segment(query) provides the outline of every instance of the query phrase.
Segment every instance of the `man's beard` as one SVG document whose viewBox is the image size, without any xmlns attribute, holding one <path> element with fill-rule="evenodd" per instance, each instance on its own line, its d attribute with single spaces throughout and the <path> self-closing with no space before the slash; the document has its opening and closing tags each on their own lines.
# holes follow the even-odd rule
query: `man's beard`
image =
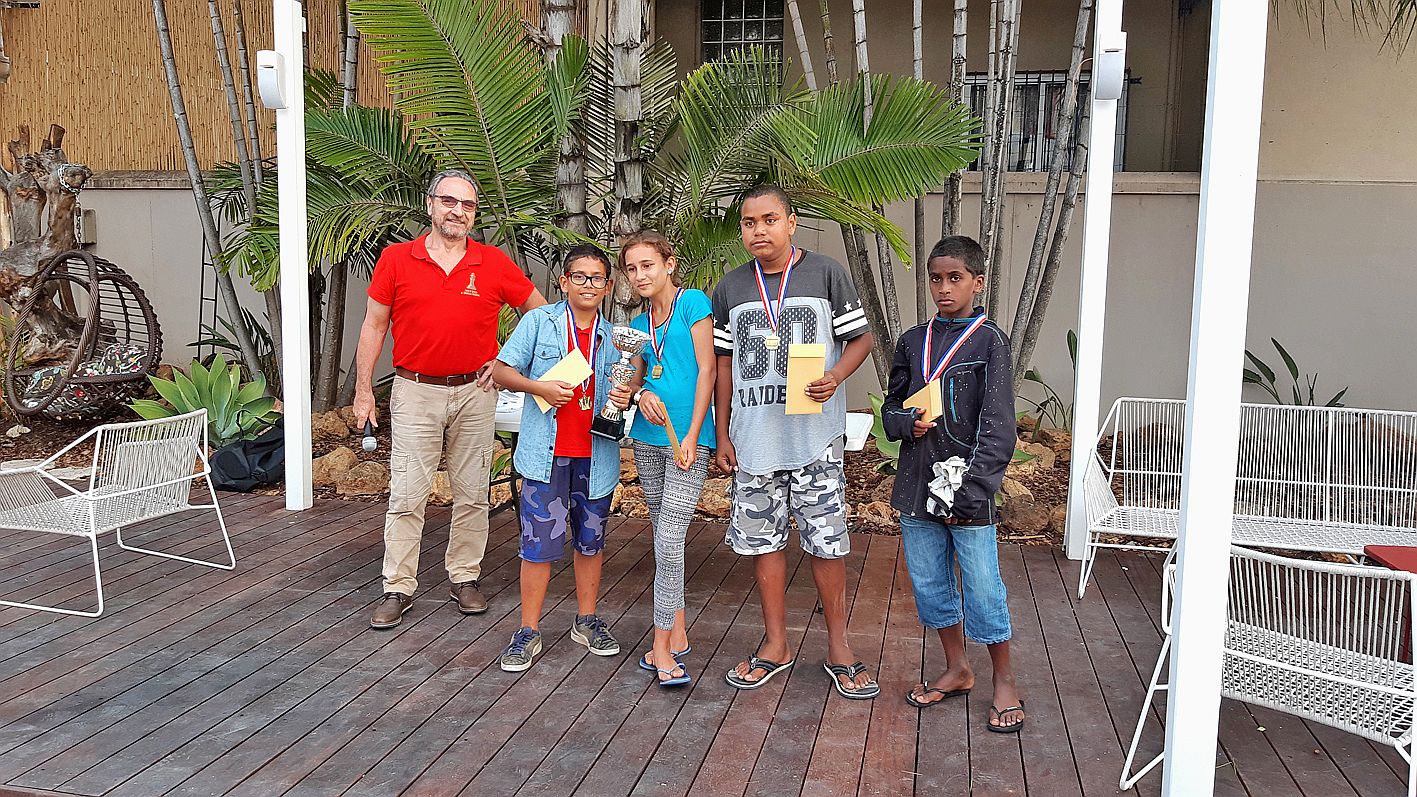
<svg viewBox="0 0 1417 797">
<path fill-rule="evenodd" d="M 465 237 L 467 233 L 467 226 L 444 220 L 445 221 L 436 225 L 438 231 L 441 236 L 447 238 L 452 238 Z"/>
</svg>

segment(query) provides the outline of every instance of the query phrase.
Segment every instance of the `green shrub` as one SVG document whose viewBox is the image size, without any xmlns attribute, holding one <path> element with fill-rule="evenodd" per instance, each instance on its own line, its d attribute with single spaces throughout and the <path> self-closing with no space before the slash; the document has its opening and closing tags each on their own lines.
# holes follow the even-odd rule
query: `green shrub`
<svg viewBox="0 0 1417 797">
<path fill-rule="evenodd" d="M 224 355 L 218 354 L 209 368 L 194 360 L 186 373 L 175 368 L 172 381 L 150 376 L 150 381 L 163 401 L 141 399 L 130 402 L 129 407 L 142 418 L 152 420 L 184 414 L 200 409 L 207 409 L 209 442 L 215 449 L 236 441 L 254 438 L 281 418 L 281 414 L 275 408 L 275 399 L 265 395 L 267 384 L 261 379 L 241 384 L 241 367 L 228 363 Z"/>
</svg>

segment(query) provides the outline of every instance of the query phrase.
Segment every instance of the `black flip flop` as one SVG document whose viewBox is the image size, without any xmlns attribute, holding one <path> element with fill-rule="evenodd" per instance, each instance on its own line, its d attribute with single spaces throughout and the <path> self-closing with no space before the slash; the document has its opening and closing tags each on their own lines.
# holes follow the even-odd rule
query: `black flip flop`
<svg viewBox="0 0 1417 797">
<path fill-rule="evenodd" d="M 937 705 L 949 698 L 967 695 L 973 690 L 969 689 L 951 690 L 947 691 L 932 687 L 925 683 L 919 685 L 924 688 L 921 697 L 933 694 L 941 695 L 940 699 L 928 702 L 917 699 L 913 690 L 906 694 L 905 699 L 908 704 L 917 708 L 925 708 Z"/>
<path fill-rule="evenodd" d="M 854 690 L 846 688 L 840 680 L 840 676 L 845 676 L 849 681 L 853 681 L 857 676 L 865 671 L 867 667 L 863 662 L 857 661 L 850 665 L 841 665 L 824 662 L 824 668 L 831 678 L 834 687 L 838 694 L 848 699 L 857 700 L 866 700 L 873 699 L 879 695 L 880 691 L 879 684 L 873 679 L 866 685 Z"/>
<path fill-rule="evenodd" d="M 751 690 L 759 688 L 764 685 L 775 676 L 791 667 L 795 663 L 795 659 L 782 663 L 775 662 L 754 656 L 748 659 L 750 675 L 754 670 L 762 670 L 766 673 L 758 680 L 750 680 L 738 674 L 736 668 L 729 670 L 725 677 L 726 682 L 735 688 L 742 690 Z"/>
<path fill-rule="evenodd" d="M 997 733 L 1017 733 L 1022 730 L 1027 718 L 1025 712 L 1025 717 L 1016 723 L 1004 726 L 997 726 L 990 722 L 986 722 L 986 727 L 989 731 Z M 1020 701 L 1019 705 L 1015 706 L 1007 707 L 1001 710 L 991 705 L 990 707 L 991 719 L 1001 719 L 1004 714 L 1017 711 L 1021 712 L 1025 711 L 1023 701 Z"/>
</svg>

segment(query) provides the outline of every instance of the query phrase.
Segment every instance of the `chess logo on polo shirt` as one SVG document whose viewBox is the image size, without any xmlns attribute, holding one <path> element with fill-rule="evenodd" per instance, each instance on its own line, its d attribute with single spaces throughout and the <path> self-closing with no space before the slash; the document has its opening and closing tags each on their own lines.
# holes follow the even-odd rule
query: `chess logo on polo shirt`
<svg viewBox="0 0 1417 797">
<path fill-rule="evenodd" d="M 469 281 L 467 286 L 462 292 L 463 295 L 480 296 L 480 295 L 475 286 L 475 274 L 469 274 Z"/>
</svg>

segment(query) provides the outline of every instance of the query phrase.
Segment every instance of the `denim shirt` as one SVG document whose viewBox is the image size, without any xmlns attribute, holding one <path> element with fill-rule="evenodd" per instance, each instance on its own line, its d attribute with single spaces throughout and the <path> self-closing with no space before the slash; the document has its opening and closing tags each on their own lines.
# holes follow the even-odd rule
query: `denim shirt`
<svg viewBox="0 0 1417 797">
<path fill-rule="evenodd" d="M 539 379 L 567 354 L 566 301 L 562 301 L 530 310 L 521 320 L 496 357 L 531 379 Z M 523 477 L 549 483 L 553 466 L 555 439 L 557 429 L 555 411 L 543 412 L 533 397 L 527 395 L 523 405 L 519 435 L 513 458 L 515 468 Z M 611 493 L 619 482 L 621 463 L 618 443 L 591 434 L 590 498 L 599 498 Z M 598 413 L 604 407 L 610 390 L 609 367 L 619 360 L 620 354 L 611 342 L 611 324 L 602 318 L 597 328 L 598 346 L 594 366 L 594 412 Z"/>
</svg>

